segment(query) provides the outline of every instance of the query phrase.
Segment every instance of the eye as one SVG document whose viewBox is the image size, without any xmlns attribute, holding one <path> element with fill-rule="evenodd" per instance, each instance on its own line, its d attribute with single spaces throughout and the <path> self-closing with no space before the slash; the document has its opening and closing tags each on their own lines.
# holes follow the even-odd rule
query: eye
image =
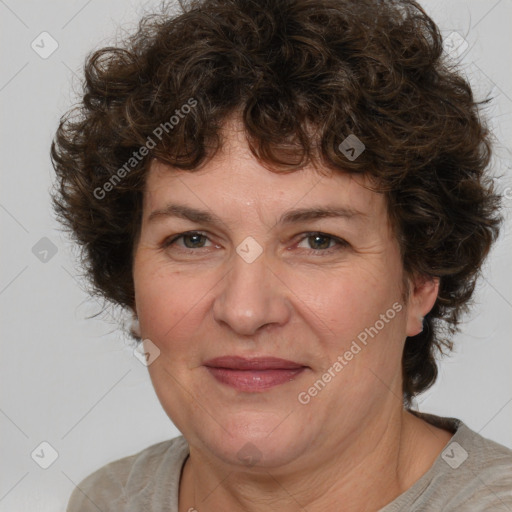
<svg viewBox="0 0 512 512">
<path fill-rule="evenodd" d="M 306 233 L 304 237 L 300 240 L 298 246 L 296 247 L 300 247 L 304 242 L 308 244 L 311 249 L 315 252 L 331 253 L 333 248 L 335 251 L 349 246 L 348 242 L 344 240 L 334 236 L 319 232 L 313 232 L 311 233 Z"/>
<path fill-rule="evenodd" d="M 169 238 L 165 240 L 162 244 L 162 248 L 166 248 L 173 245 L 176 245 L 185 249 L 193 250 L 208 247 L 205 243 L 209 240 L 207 236 L 200 232 L 194 231 L 186 232 Z M 183 245 L 175 243 L 180 239 L 183 241 Z"/>
<path fill-rule="evenodd" d="M 315 254 L 329 254 L 349 246 L 349 243 L 342 239 L 331 235 L 320 232 L 311 232 L 309 233 L 304 233 L 302 237 L 296 245 L 297 248 L 308 249 Z M 194 250 L 205 249 L 211 247 L 220 247 L 211 242 L 205 233 L 197 231 L 190 231 L 171 236 L 163 241 L 161 245 L 163 249 L 175 246 L 177 250 L 181 250 L 185 252 L 197 252 Z"/>
</svg>

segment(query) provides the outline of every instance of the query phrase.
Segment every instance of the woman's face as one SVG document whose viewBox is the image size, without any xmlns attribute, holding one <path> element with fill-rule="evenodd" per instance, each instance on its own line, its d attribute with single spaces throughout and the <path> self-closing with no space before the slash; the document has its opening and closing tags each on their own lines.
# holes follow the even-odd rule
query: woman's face
<svg viewBox="0 0 512 512">
<path fill-rule="evenodd" d="M 392 412 L 402 408 L 401 382 L 401 358 L 405 337 L 420 332 L 420 316 L 429 310 L 435 298 L 434 290 L 422 295 L 414 289 L 404 303 L 402 266 L 398 245 L 388 222 L 384 197 L 363 187 L 363 178 L 342 174 L 323 177 L 310 168 L 288 174 L 275 174 L 262 167 L 251 154 L 236 124 L 226 126 L 224 148 L 199 171 L 186 172 L 153 162 L 146 184 L 142 225 L 134 262 L 136 312 L 150 353 L 158 347 L 160 354 L 148 367 L 160 403 L 190 444 L 229 464 L 247 464 L 248 460 L 270 468 L 303 461 L 308 468 L 325 456 L 353 445 L 361 434 L 369 434 L 375 422 L 387 421 Z M 246 358 L 279 358 L 292 362 L 288 365 L 263 361 L 260 368 L 245 369 L 235 362 L 207 363 L 213 359 L 228 356 Z M 323 215 L 318 212 L 326 209 L 339 215 Z M 180 233 L 201 232 L 179 238 Z M 230 365 L 239 369 L 218 369 Z"/>
</svg>

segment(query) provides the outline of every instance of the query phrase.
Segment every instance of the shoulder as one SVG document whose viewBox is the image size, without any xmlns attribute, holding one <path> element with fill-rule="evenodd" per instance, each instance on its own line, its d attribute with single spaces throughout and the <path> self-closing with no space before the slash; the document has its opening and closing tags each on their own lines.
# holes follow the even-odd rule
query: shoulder
<svg viewBox="0 0 512 512">
<path fill-rule="evenodd" d="M 459 452 L 460 466 L 457 461 L 453 467 L 448 464 L 447 472 L 452 475 L 453 480 L 460 483 L 462 487 L 460 498 L 454 498 L 460 508 L 465 507 L 476 512 L 487 510 L 512 510 L 512 450 L 502 445 L 484 437 L 462 423 L 458 431 L 459 435 L 448 444 L 442 455 L 445 462 L 450 460 L 449 457 Z"/>
<path fill-rule="evenodd" d="M 184 461 L 189 452 L 187 443 L 183 436 L 155 444 L 135 454 L 112 462 L 100 468 L 81 481 L 76 487 L 72 493 L 67 506 L 67 512 L 85 512 L 101 510 L 105 512 L 112 512 L 122 510 L 133 510 L 144 505 L 154 498 L 155 493 L 167 494 L 169 500 L 173 498 L 173 493 L 177 493 L 181 468 Z M 163 486 L 161 479 L 167 480 Z"/>
<path fill-rule="evenodd" d="M 507 511 L 512 510 L 512 450 L 483 436 L 471 429 L 459 419 L 438 417 L 430 414 L 413 412 L 418 416 L 435 426 L 450 430 L 453 434 L 429 470 L 410 488 L 388 505 L 380 512 L 396 512 L 404 510 L 427 512 L 468 512 Z"/>
</svg>

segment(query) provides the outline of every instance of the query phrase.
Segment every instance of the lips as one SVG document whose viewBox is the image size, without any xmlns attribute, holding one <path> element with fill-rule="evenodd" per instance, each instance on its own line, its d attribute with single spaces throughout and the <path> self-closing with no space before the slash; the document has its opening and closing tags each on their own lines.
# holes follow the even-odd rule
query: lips
<svg viewBox="0 0 512 512">
<path fill-rule="evenodd" d="M 209 360 L 204 365 L 208 367 L 221 368 L 236 370 L 273 370 L 277 369 L 290 370 L 302 368 L 305 366 L 292 361 L 279 358 L 269 357 L 261 357 L 248 359 L 238 356 L 224 356 Z"/>
<path fill-rule="evenodd" d="M 247 359 L 239 356 L 226 356 L 208 360 L 204 365 L 212 376 L 219 382 L 234 388 L 239 391 L 250 392 L 261 392 L 282 384 L 292 381 L 294 378 L 304 371 L 307 367 L 296 362 L 274 357 L 263 357 Z"/>
</svg>

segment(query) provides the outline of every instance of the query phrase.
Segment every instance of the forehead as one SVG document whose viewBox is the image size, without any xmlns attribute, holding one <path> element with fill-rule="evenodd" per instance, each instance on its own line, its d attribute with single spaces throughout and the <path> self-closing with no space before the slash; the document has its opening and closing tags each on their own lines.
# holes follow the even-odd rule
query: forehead
<svg viewBox="0 0 512 512">
<path fill-rule="evenodd" d="M 213 210 L 236 211 L 241 212 L 251 209 L 265 210 L 269 212 L 275 212 L 295 208 L 325 205 L 343 207 L 347 209 L 361 212 L 368 216 L 382 216 L 386 209 L 384 196 L 372 190 L 370 181 L 367 176 L 323 169 L 319 172 L 312 164 L 292 172 L 273 172 L 259 162 L 250 150 L 243 127 L 236 121 L 227 122 L 221 132 L 221 145 L 216 154 L 198 169 L 191 171 L 178 169 L 154 160 L 149 167 L 144 194 L 144 214 L 146 218 L 154 209 L 164 207 L 167 202 L 178 200 Z"/>
</svg>

